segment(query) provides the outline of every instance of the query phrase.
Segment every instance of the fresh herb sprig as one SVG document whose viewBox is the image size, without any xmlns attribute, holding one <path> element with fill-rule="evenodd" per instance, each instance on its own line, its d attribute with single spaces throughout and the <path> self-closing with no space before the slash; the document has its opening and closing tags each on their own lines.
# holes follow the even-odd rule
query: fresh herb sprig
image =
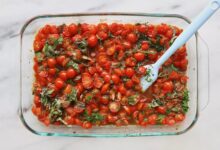
<svg viewBox="0 0 220 150">
<path fill-rule="evenodd" d="M 188 104 L 189 100 L 189 91 L 187 90 L 186 89 L 183 93 L 182 106 L 183 112 L 186 113 L 187 112 L 189 108 Z"/>
</svg>

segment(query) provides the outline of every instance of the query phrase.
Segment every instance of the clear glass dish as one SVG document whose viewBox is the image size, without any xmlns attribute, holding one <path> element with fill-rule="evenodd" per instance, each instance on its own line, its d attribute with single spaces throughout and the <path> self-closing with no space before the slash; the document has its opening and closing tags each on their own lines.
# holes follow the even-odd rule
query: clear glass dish
<svg viewBox="0 0 220 150">
<path fill-rule="evenodd" d="M 32 113 L 31 108 L 33 101 L 32 88 L 32 84 L 34 80 L 33 63 L 34 52 L 32 47 L 35 35 L 39 28 L 47 24 L 53 24 L 60 25 L 64 23 L 68 24 L 71 23 L 94 23 L 105 22 L 110 23 L 114 22 L 123 23 L 144 23 L 149 22 L 154 24 L 165 23 L 175 25 L 184 29 L 190 22 L 186 17 L 174 14 L 158 14 L 136 13 L 96 13 L 94 14 L 68 14 L 44 15 L 35 17 L 26 22 L 22 29 L 20 34 L 21 38 L 20 61 L 20 118 L 26 128 L 33 133 L 46 136 L 61 136 L 84 137 L 117 137 L 140 136 L 178 135 L 187 131 L 193 126 L 198 118 L 199 110 L 199 101 L 208 101 L 208 95 L 208 50 L 198 44 L 198 35 L 196 34 L 187 42 L 189 66 L 188 67 L 187 74 L 189 78 L 188 84 L 188 88 L 190 92 L 189 110 L 186 115 L 186 119 L 181 123 L 177 124 L 174 126 L 162 126 L 158 125 L 154 126 L 148 126 L 145 128 L 132 125 L 120 127 L 110 126 L 93 127 L 91 130 L 82 129 L 81 127 L 76 126 L 69 128 L 65 126 L 52 126 L 47 127 L 40 123 Z"/>
</svg>

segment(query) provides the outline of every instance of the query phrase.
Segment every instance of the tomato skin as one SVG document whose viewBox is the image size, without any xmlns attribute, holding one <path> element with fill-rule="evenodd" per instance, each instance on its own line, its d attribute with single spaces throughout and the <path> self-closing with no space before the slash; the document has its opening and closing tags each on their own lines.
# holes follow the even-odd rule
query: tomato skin
<svg viewBox="0 0 220 150">
<path fill-rule="evenodd" d="M 128 80 L 125 84 L 126 87 L 128 88 L 132 88 L 134 84 L 132 80 Z"/>
<path fill-rule="evenodd" d="M 34 47 L 35 52 L 40 51 L 43 49 L 43 44 L 39 41 L 34 41 L 33 47 Z"/>
<path fill-rule="evenodd" d="M 119 111 L 120 109 L 120 103 L 118 102 L 110 102 L 109 105 L 109 110 L 113 113 L 115 113 Z"/>
<path fill-rule="evenodd" d="M 119 92 L 124 95 L 126 94 L 126 89 L 123 84 L 121 84 L 118 89 Z"/>
<path fill-rule="evenodd" d="M 84 129 L 88 129 L 92 128 L 92 124 L 90 122 L 86 121 L 84 122 L 83 122 L 82 126 Z"/>
<path fill-rule="evenodd" d="M 95 77 L 94 80 L 94 87 L 99 88 L 97 89 L 101 88 L 104 82 L 103 79 L 102 79 L 99 77 Z"/>
<path fill-rule="evenodd" d="M 111 79 L 111 76 L 109 74 L 105 74 L 107 75 L 104 75 L 104 79 L 105 83 L 110 83 Z"/>
<path fill-rule="evenodd" d="M 148 118 L 148 122 L 151 126 L 152 125 L 156 124 L 157 116 L 156 114 L 153 114 L 149 116 Z"/>
<path fill-rule="evenodd" d="M 56 69 L 55 68 L 52 68 L 48 69 L 48 74 L 52 76 L 54 76 L 56 73 Z"/>
<path fill-rule="evenodd" d="M 137 40 L 137 36 L 133 33 L 129 33 L 126 38 L 127 38 L 128 41 L 132 43 L 135 43 Z"/>
<path fill-rule="evenodd" d="M 142 42 L 141 47 L 142 50 L 148 50 L 149 48 L 149 44 L 146 42 Z"/>
<path fill-rule="evenodd" d="M 130 68 L 126 68 L 125 72 L 126 76 L 131 78 L 135 73 L 135 70 L 134 69 L 129 67 Z"/>
<path fill-rule="evenodd" d="M 63 80 L 61 78 L 57 78 L 55 81 L 55 85 L 57 89 L 59 89 L 63 88 L 64 84 Z"/>
<path fill-rule="evenodd" d="M 143 75 L 145 75 L 147 70 L 144 66 L 142 66 L 138 68 L 139 73 Z"/>
<path fill-rule="evenodd" d="M 73 78 L 77 75 L 77 73 L 73 68 L 69 68 L 66 73 L 66 76 L 68 79 Z"/>
<path fill-rule="evenodd" d="M 172 71 L 169 76 L 169 77 L 171 80 L 175 80 L 179 79 L 179 75 L 176 71 Z"/>
<path fill-rule="evenodd" d="M 93 80 L 90 74 L 88 73 L 83 73 L 82 76 L 82 84 L 85 89 L 91 89 L 93 85 Z"/>
<path fill-rule="evenodd" d="M 76 24 L 73 23 L 69 25 L 68 28 L 69 32 L 73 35 L 74 35 L 78 32 L 78 28 Z"/>
<path fill-rule="evenodd" d="M 94 47 L 98 44 L 98 40 L 96 36 L 95 35 L 91 35 L 87 40 L 88 44 L 88 46 L 93 47 Z"/>
<path fill-rule="evenodd" d="M 70 94 L 72 91 L 72 85 L 68 84 L 67 84 L 63 92 L 65 94 Z"/>
<path fill-rule="evenodd" d="M 172 126 L 177 122 L 172 118 L 166 118 L 166 124 L 170 126 Z"/>
<path fill-rule="evenodd" d="M 67 72 L 66 71 L 62 71 L 59 73 L 59 77 L 64 81 L 68 80 L 67 79 Z"/>
<path fill-rule="evenodd" d="M 140 52 L 138 52 L 134 54 L 134 58 L 139 62 L 143 61 L 145 58 L 145 54 Z"/>
<path fill-rule="evenodd" d="M 40 97 L 36 95 L 34 97 L 34 104 L 37 106 L 35 107 L 39 107 L 41 104 Z"/>
<path fill-rule="evenodd" d="M 107 83 L 103 85 L 101 89 L 101 94 L 104 94 L 108 91 L 110 84 Z"/>
<path fill-rule="evenodd" d="M 168 82 L 164 82 L 163 85 L 163 90 L 166 92 L 172 92 L 174 87 L 172 82 L 170 81 L 166 81 Z"/>
<path fill-rule="evenodd" d="M 161 114 L 165 114 L 166 112 L 166 107 L 164 106 L 159 106 L 156 108 L 157 112 L 159 112 Z"/>
<path fill-rule="evenodd" d="M 157 60 L 158 56 L 158 53 L 154 50 L 149 50 L 148 58 L 153 61 Z"/>
<path fill-rule="evenodd" d="M 63 64 L 66 58 L 66 56 L 62 55 L 61 55 L 57 57 L 56 60 L 59 65 L 64 66 L 64 64 Z"/>
<path fill-rule="evenodd" d="M 180 113 L 181 114 L 176 114 L 175 117 L 175 121 L 178 122 L 183 121 L 185 119 L 185 115 L 184 115 Z"/>
<path fill-rule="evenodd" d="M 114 84 L 118 84 L 120 82 L 120 78 L 115 74 L 113 74 L 111 78 L 114 83 Z"/>
</svg>

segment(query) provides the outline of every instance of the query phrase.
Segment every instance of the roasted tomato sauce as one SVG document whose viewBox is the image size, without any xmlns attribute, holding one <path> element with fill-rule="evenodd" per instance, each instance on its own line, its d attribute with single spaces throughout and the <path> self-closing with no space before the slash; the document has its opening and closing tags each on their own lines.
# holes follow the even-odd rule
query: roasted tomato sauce
<svg viewBox="0 0 220 150">
<path fill-rule="evenodd" d="M 35 74 L 35 78 L 33 86 L 34 103 L 32 109 L 33 114 L 42 122 L 46 125 L 78 125 L 84 128 L 88 129 L 94 126 L 114 125 L 116 126 L 139 125 L 144 127 L 150 125 L 173 125 L 184 120 L 188 108 L 189 94 L 186 86 L 187 82 L 186 70 L 188 62 L 186 49 L 185 45 L 178 49 L 174 55 L 166 61 L 160 69 L 158 78 L 148 90 L 142 93 L 140 85 L 140 78 L 150 72 L 143 67 L 145 64 L 153 64 L 166 51 L 176 38 L 183 31 L 177 27 L 161 23 L 157 25 L 149 24 L 123 24 L 115 23 L 109 24 L 105 23 L 93 24 L 81 23 L 83 24 L 73 24 L 68 25 L 64 24 L 59 26 L 53 25 L 46 25 L 37 32 L 33 45 L 35 54 L 33 67 Z"/>
</svg>

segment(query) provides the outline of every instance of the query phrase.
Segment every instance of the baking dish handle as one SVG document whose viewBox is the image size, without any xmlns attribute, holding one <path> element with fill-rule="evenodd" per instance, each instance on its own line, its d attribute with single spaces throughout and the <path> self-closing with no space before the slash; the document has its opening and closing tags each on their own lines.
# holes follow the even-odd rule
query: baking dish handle
<svg viewBox="0 0 220 150">
<path fill-rule="evenodd" d="M 204 40 L 200 34 L 198 34 L 198 69 L 198 89 L 199 95 L 198 93 L 199 105 L 199 110 L 202 111 L 208 106 L 209 102 L 209 49 L 208 45 L 205 40 Z"/>
</svg>

